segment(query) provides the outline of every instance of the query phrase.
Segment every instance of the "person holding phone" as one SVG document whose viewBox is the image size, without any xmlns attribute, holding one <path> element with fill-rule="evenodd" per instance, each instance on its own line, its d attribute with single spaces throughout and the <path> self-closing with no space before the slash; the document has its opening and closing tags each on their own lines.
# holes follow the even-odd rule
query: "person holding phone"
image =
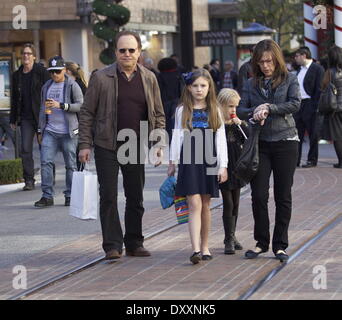
<svg viewBox="0 0 342 320">
<path fill-rule="evenodd" d="M 49 60 L 49 65 L 48 70 L 51 76 L 50 80 L 46 82 L 42 89 L 42 101 L 39 118 L 39 124 L 38 128 L 39 136 L 39 141 L 41 145 L 41 185 L 43 193 L 41 199 L 34 204 L 35 207 L 42 208 L 54 205 L 53 174 L 53 166 L 55 157 L 58 151 L 61 150 L 64 158 L 66 171 L 66 188 L 64 192 L 65 200 L 64 206 L 69 206 L 70 202 L 72 178 L 73 171 L 77 171 L 76 160 L 76 151 L 78 140 L 78 119 L 76 113 L 79 112 L 83 102 L 83 94 L 78 84 L 66 74 L 65 64 L 63 58 L 59 56 L 55 56 Z"/>
</svg>

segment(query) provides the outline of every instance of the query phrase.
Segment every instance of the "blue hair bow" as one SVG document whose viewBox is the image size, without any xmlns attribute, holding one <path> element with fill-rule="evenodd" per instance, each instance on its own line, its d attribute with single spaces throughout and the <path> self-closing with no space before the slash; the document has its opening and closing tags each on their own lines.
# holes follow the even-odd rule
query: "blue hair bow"
<svg viewBox="0 0 342 320">
<path fill-rule="evenodd" d="M 193 72 L 189 72 L 187 73 L 182 73 L 182 76 L 184 80 L 186 85 L 188 85 L 192 84 L 193 80 L 192 82 Z"/>
</svg>

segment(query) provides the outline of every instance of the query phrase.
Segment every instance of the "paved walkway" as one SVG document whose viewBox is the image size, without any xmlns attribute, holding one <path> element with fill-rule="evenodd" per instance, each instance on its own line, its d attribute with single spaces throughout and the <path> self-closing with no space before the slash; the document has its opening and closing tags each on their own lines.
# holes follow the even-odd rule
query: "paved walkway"
<svg viewBox="0 0 342 320">
<path fill-rule="evenodd" d="M 152 257 L 138 258 L 124 256 L 116 262 L 103 261 L 92 267 L 27 297 L 27 299 L 112 299 L 161 300 L 208 299 L 213 300 L 236 299 L 253 285 L 259 281 L 279 264 L 270 250 L 255 260 L 244 259 L 244 250 L 230 256 L 223 254 L 223 230 L 221 214 L 222 209 L 218 208 L 212 212 L 212 229 L 210 237 L 210 246 L 214 259 L 197 265 L 192 265 L 189 260 L 191 249 L 187 225 L 179 225 L 145 241 L 145 245 L 152 253 Z M 338 300 L 342 298 L 341 253 L 341 223 L 320 239 L 284 268 L 272 279 L 249 299 L 333 299 Z M 333 159 L 321 157 L 318 168 L 296 170 L 293 192 L 293 213 L 289 231 L 290 245 L 287 251 L 291 256 L 294 252 L 342 213 L 342 170 L 332 168 Z M 87 235 L 32 256 L 21 263 L 28 270 L 28 288 L 43 281 L 103 255 L 100 233 Z M 246 249 L 254 247 L 253 232 L 253 223 L 250 194 L 246 193 L 241 199 L 240 212 L 237 230 L 237 237 Z M 155 207 L 144 214 L 144 236 L 176 223 L 173 208 L 164 210 Z M 21 292 L 12 288 L 12 280 L 14 276 L 11 269 L 4 268 L 0 270 L 0 299 L 6 299 Z M 325 266 L 326 288 L 317 289 L 317 276 L 323 272 Z M 272 232 L 274 224 L 274 203 L 271 189 L 269 205 Z M 314 268 L 319 273 L 313 273 Z"/>
</svg>

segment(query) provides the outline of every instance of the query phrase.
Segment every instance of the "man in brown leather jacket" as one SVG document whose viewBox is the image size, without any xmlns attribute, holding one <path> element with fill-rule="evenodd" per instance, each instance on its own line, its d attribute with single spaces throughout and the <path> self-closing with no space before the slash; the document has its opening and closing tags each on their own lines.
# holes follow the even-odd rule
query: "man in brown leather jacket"
<svg viewBox="0 0 342 320">
<path fill-rule="evenodd" d="M 92 146 L 94 145 L 94 152 L 100 190 L 100 215 L 103 239 L 102 246 L 106 254 L 106 259 L 117 259 L 121 257 L 123 244 L 125 244 L 126 255 L 133 256 L 149 256 L 150 252 L 143 247 L 142 218 L 144 212 L 143 201 L 143 191 L 145 179 L 143 155 L 143 148 L 138 146 L 147 142 L 146 135 L 141 134 L 141 123 L 147 123 L 149 131 L 165 128 L 165 118 L 157 79 L 153 73 L 137 63 L 141 50 L 141 41 L 138 34 L 128 31 L 123 31 L 117 35 L 115 51 L 117 62 L 105 68 L 94 73 L 91 77 L 79 119 L 79 158 L 81 162 L 89 161 Z M 117 206 L 118 172 L 119 168 L 121 169 L 126 200 L 125 217 L 125 233 L 124 237 L 121 228 Z M 130 148 L 128 157 L 137 156 L 137 162 L 129 160 L 126 164 L 121 159 L 122 153 L 119 147 L 126 147 L 128 142 Z M 135 134 L 137 140 L 122 141 L 121 136 L 125 129 Z M 160 165 L 162 157 L 162 148 L 155 148 L 155 153 L 158 159 L 155 165 Z M 136 143 L 137 148 L 131 148 Z"/>
</svg>

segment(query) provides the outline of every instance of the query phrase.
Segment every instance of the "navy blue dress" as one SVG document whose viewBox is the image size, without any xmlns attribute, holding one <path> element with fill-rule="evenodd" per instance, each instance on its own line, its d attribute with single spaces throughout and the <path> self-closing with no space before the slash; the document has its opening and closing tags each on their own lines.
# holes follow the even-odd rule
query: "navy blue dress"
<svg viewBox="0 0 342 320">
<path fill-rule="evenodd" d="M 197 158 L 204 160 L 195 163 L 195 148 L 196 140 L 195 136 L 191 136 L 190 149 L 189 155 L 191 155 L 190 159 L 186 156 L 183 157 L 186 138 L 186 130 L 184 133 L 184 138 L 180 156 L 180 161 L 178 167 L 178 175 L 176 188 L 175 192 L 176 196 L 183 196 L 197 194 L 209 194 L 213 197 L 219 197 L 219 191 L 217 177 L 217 171 L 214 169 L 217 165 L 215 141 L 216 132 L 211 135 L 205 135 L 205 129 L 209 128 L 208 117 L 208 112 L 202 109 L 198 110 L 194 109 L 193 112 L 192 126 L 193 128 L 192 132 L 195 130 L 202 132 L 197 132 L 196 136 L 201 137 L 203 148 L 197 148 Z M 205 156 L 206 151 L 212 156 L 207 160 Z M 207 168 L 208 170 L 216 172 L 216 174 L 207 174 Z"/>
</svg>

